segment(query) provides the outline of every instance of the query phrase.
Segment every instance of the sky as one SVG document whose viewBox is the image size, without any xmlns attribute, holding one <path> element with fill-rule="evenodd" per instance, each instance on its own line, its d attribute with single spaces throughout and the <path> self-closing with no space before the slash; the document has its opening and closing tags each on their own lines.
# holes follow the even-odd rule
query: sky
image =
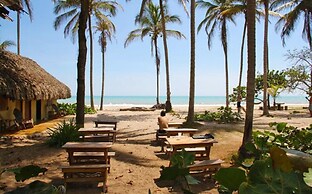
<svg viewBox="0 0 312 194">
<path fill-rule="evenodd" d="M 116 27 L 115 38 L 107 45 L 105 75 L 105 96 L 156 96 L 156 75 L 155 60 L 151 53 L 150 37 L 148 35 L 145 39 L 132 42 L 128 47 L 124 48 L 124 43 L 130 31 L 139 28 L 134 22 L 135 17 L 139 11 L 141 1 L 133 0 L 127 3 L 123 0 L 118 2 L 122 5 L 123 10 L 119 10 L 116 17 L 111 18 Z M 54 4 L 48 0 L 32 0 L 33 16 L 32 22 L 26 14 L 22 14 L 21 25 L 21 55 L 32 59 L 52 75 L 70 87 L 72 96 L 76 96 L 77 86 L 77 74 L 78 38 L 74 42 L 70 37 L 64 38 L 63 32 L 64 24 L 56 31 L 53 26 L 56 16 L 53 12 Z M 203 29 L 196 34 L 196 51 L 195 96 L 225 96 L 225 80 L 224 57 L 219 34 L 215 34 L 210 51 L 207 46 L 207 35 Z M 190 39 L 189 20 L 182 6 L 175 1 L 169 1 L 168 7 L 170 15 L 178 15 L 182 21 L 182 24 L 167 25 L 167 28 L 181 31 L 187 39 L 178 40 L 172 37 L 168 38 L 171 96 L 188 96 L 189 92 L 190 52 Z M 279 70 L 291 67 L 291 63 L 287 61 L 285 55 L 288 50 L 301 49 L 308 44 L 302 38 L 302 21 L 297 24 L 296 29 L 286 41 L 286 46 L 283 47 L 279 32 L 275 31 L 276 19 L 272 18 L 270 23 L 269 30 L 269 68 Z M 236 24 L 228 24 L 229 79 L 230 91 L 238 85 L 240 53 L 243 25 L 243 17 L 239 16 L 235 18 Z M 101 95 L 101 79 L 102 71 L 101 50 L 98 41 L 99 34 L 94 34 L 94 58 L 93 87 L 94 95 Z M 10 11 L 10 17 L 15 21 L 0 20 L 0 41 L 10 40 L 16 42 L 16 13 Z M 263 20 L 259 21 L 256 27 L 256 66 L 257 72 L 262 73 L 263 39 Z M 158 39 L 161 56 L 160 79 L 160 95 L 166 96 L 166 79 L 162 39 Z M 88 96 L 90 91 L 89 86 L 89 52 L 86 64 L 86 95 Z M 205 10 L 196 9 L 196 27 L 204 17 Z M 245 57 L 243 80 L 243 85 L 246 85 L 247 58 Z M 17 53 L 17 47 L 12 47 L 8 50 Z"/>
</svg>

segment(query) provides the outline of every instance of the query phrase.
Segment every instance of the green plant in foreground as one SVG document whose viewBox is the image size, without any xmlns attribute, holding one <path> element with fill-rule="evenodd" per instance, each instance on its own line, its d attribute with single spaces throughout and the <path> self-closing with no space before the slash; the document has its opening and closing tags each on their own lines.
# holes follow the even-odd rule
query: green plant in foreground
<svg viewBox="0 0 312 194">
<path fill-rule="evenodd" d="M 80 135 L 78 131 L 79 129 L 73 119 L 72 119 L 68 122 L 67 123 L 64 119 L 62 123 L 58 123 L 58 125 L 57 126 L 53 128 L 49 128 L 48 135 L 49 133 L 49 138 L 47 141 L 48 145 L 57 147 L 61 147 L 63 145 L 67 142 L 74 141 L 79 141 L 79 137 Z"/>
<path fill-rule="evenodd" d="M 312 193 L 312 187 L 310 187 L 311 183 L 312 172 L 311 167 L 309 173 L 304 173 L 294 170 L 292 164 L 287 156 L 285 151 L 277 147 L 270 148 L 270 157 L 260 160 L 255 161 L 249 170 L 245 170 L 240 168 L 225 168 L 218 171 L 214 177 L 222 186 L 220 192 L 221 193 L 232 193 L 233 191 L 237 191 L 241 194 L 260 193 L 274 193 L 278 194 L 299 193 L 299 194 Z"/>
<path fill-rule="evenodd" d="M 160 180 L 171 180 L 175 181 L 175 183 L 180 185 L 182 186 L 184 181 L 187 184 L 188 188 L 182 188 L 182 190 L 186 193 L 192 193 L 190 190 L 189 185 L 196 184 L 200 182 L 194 178 L 189 174 L 189 170 L 187 167 L 192 164 L 193 164 L 195 159 L 195 155 L 187 152 L 184 149 L 180 152 L 176 152 L 178 153 L 173 154 L 170 160 L 171 165 L 168 167 L 161 166 L 161 170 L 162 169 L 161 173 Z"/>
</svg>

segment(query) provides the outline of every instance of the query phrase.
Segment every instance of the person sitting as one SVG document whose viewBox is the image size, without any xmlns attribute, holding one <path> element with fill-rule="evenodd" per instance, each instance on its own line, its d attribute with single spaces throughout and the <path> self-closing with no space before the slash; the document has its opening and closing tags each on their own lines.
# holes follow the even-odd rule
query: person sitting
<svg viewBox="0 0 312 194">
<path fill-rule="evenodd" d="M 165 132 L 164 128 L 168 128 L 168 121 L 169 123 L 167 116 L 166 118 L 166 113 L 163 109 L 163 111 L 161 111 L 160 116 L 158 118 L 158 122 L 159 128 L 157 132 L 162 133 L 166 133 L 166 130 Z"/>
</svg>

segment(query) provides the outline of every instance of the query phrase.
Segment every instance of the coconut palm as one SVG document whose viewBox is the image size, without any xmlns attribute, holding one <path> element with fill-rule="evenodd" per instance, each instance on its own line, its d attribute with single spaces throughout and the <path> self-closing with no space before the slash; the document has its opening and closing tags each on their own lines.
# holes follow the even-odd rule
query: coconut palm
<svg viewBox="0 0 312 194">
<path fill-rule="evenodd" d="M 307 40 L 311 51 L 312 49 L 312 18 L 311 20 L 312 12 L 312 5 L 311 0 L 275 0 L 270 7 L 275 8 L 276 11 L 281 11 L 285 10 L 286 14 L 278 20 L 277 24 L 276 25 L 276 29 L 278 29 L 282 26 L 281 35 L 283 45 L 285 45 L 285 38 L 289 36 L 294 30 L 297 23 L 302 15 L 304 20 L 302 32 L 303 37 Z"/>
<path fill-rule="evenodd" d="M 85 95 L 85 69 L 87 52 L 86 39 L 85 32 L 87 28 L 87 24 L 89 9 L 89 0 L 81 0 L 80 8 L 81 10 L 79 14 L 79 20 L 78 35 L 79 49 L 77 67 L 77 104 L 76 119 L 76 123 L 78 127 L 84 127 L 84 117 Z"/>
<path fill-rule="evenodd" d="M 244 134 L 241 148 L 240 149 L 240 154 L 244 155 L 245 151 L 245 145 L 252 140 L 253 115 L 254 107 L 255 84 L 255 80 L 256 54 L 255 44 L 256 40 L 255 35 L 255 30 L 256 26 L 255 24 L 256 16 L 255 18 L 256 8 L 256 4 L 255 0 L 247 0 L 247 47 L 248 51 L 247 58 L 248 62 L 247 79 L 247 87 L 246 108 L 246 112 L 244 130 Z"/>
<path fill-rule="evenodd" d="M 17 54 L 20 55 L 20 24 L 21 14 L 20 16 L 21 12 L 19 11 L 17 11 Z M 21 3 L 23 8 L 26 7 L 27 9 L 27 13 L 29 16 L 30 20 L 32 20 L 32 8 L 30 2 L 30 0 L 20 0 L 19 2 Z"/>
<path fill-rule="evenodd" d="M 196 41 L 195 32 L 195 0 L 191 0 L 190 5 L 190 29 L 191 38 L 190 45 L 191 46 L 190 53 L 190 81 L 189 100 L 189 105 L 188 110 L 187 123 L 190 124 L 194 123 L 194 112 L 195 92 L 195 48 L 195 39 Z"/>
<path fill-rule="evenodd" d="M 107 17 L 106 19 L 98 21 L 97 22 L 96 27 L 96 31 L 100 32 L 99 40 L 98 41 L 101 47 L 102 57 L 102 82 L 101 93 L 100 110 L 103 110 L 104 94 L 104 84 L 105 66 L 105 54 L 107 46 L 107 41 L 110 40 L 111 42 L 111 39 L 116 30 L 115 27 L 115 26 Z"/>
<path fill-rule="evenodd" d="M 198 27 L 198 32 L 205 24 L 205 30 L 208 37 L 208 47 L 210 50 L 211 46 L 211 42 L 216 30 L 220 28 L 220 35 L 224 53 L 225 61 L 225 70 L 226 90 L 226 107 L 230 106 L 229 105 L 229 85 L 228 64 L 228 59 L 227 38 L 227 20 L 234 22 L 232 15 L 226 15 L 222 14 L 222 12 L 230 7 L 231 7 L 231 2 L 226 0 L 213 0 L 209 2 L 203 0 L 199 0 L 201 1 L 197 1 L 198 6 L 201 8 L 207 9 L 205 16 L 205 17 L 200 23 Z"/>
<path fill-rule="evenodd" d="M 6 40 L 8 41 L 3 41 L 0 45 L 0 50 L 6 50 L 10 47 L 12 46 L 16 46 L 16 44 L 12 41 Z"/>
<path fill-rule="evenodd" d="M 166 76 L 166 98 L 167 96 L 166 105 L 166 112 L 170 112 L 172 109 L 171 98 L 170 85 L 169 66 L 169 58 L 167 42 L 166 26 L 164 10 L 164 6 L 163 2 L 166 3 L 166 0 L 159 0 L 159 3 L 161 15 L 162 16 L 161 21 L 162 27 L 163 41 L 165 58 Z M 149 0 L 142 0 L 140 12 L 139 17 L 142 17 L 145 5 L 151 1 Z M 186 7 L 186 4 L 184 0 L 178 0 L 180 4 L 182 4 L 187 14 L 188 14 Z"/>
<path fill-rule="evenodd" d="M 88 0 L 90 5 L 88 15 L 88 27 L 90 42 L 90 80 L 90 92 L 91 108 L 94 109 L 93 88 L 93 47 L 92 18 L 93 14 L 96 18 L 100 19 L 105 17 L 104 13 L 107 13 L 112 16 L 115 16 L 116 14 L 117 7 L 120 6 L 117 2 L 113 1 Z M 79 4 L 80 4 L 79 0 L 58 0 L 54 10 L 55 13 L 60 15 L 56 18 L 54 25 L 55 29 L 59 28 L 61 23 L 69 18 L 69 21 L 65 27 L 64 32 L 65 38 L 69 34 L 71 34 L 74 41 L 78 26 L 79 15 L 80 9 Z M 61 14 L 60 13 L 63 11 L 70 9 L 68 11 Z"/>
<path fill-rule="evenodd" d="M 130 32 L 124 44 L 125 48 L 132 42 L 137 39 L 143 40 L 144 37 L 149 36 L 151 37 L 151 47 L 152 55 L 155 49 L 155 60 L 156 68 L 157 84 L 156 88 L 157 92 L 156 103 L 159 104 L 159 78 L 160 64 L 160 60 L 158 48 L 158 37 L 163 35 L 162 32 L 161 18 L 160 7 L 151 2 L 146 5 L 141 18 L 140 15 L 136 15 L 135 23 L 138 23 L 140 26 L 140 28 Z M 168 15 L 166 7 L 164 7 L 165 15 L 165 23 L 179 23 L 181 22 L 178 16 L 174 15 Z M 180 32 L 175 30 L 170 30 L 166 29 L 166 35 L 171 36 L 181 39 L 186 37 Z"/>
</svg>

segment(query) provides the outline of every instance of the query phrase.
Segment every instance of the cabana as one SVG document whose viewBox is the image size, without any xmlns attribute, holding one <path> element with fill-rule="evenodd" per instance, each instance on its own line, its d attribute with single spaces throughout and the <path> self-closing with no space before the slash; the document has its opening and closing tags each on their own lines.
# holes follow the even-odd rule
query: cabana
<svg viewBox="0 0 312 194">
<path fill-rule="evenodd" d="M 23 119 L 28 120 L 33 119 L 35 124 L 45 120 L 49 119 L 53 110 L 52 105 L 56 103 L 57 99 L 63 99 L 71 97 L 71 93 L 69 88 L 42 68 L 34 61 L 28 58 L 17 55 L 7 51 L 0 51 L 0 125 L 1 129 L 10 127 L 14 125 L 15 119 L 13 112 L 14 109 L 18 109 L 22 114 Z"/>
</svg>

